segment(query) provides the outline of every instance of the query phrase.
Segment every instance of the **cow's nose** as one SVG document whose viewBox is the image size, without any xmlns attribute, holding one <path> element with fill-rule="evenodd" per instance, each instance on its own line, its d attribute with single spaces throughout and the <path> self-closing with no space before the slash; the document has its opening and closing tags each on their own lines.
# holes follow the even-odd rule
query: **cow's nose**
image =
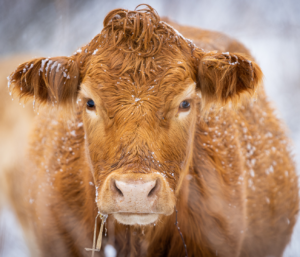
<svg viewBox="0 0 300 257">
<path fill-rule="evenodd" d="M 131 215 L 135 214 L 141 216 L 151 214 L 160 214 L 169 215 L 173 212 L 175 203 L 175 196 L 166 179 L 159 172 L 154 172 L 147 174 L 130 173 L 122 174 L 120 169 L 120 173 L 116 171 L 108 176 L 103 183 L 99 192 L 97 199 L 97 204 L 100 212 L 104 214 L 114 214 L 118 213 L 124 215 Z"/>
<path fill-rule="evenodd" d="M 125 176 L 120 176 L 116 178 L 111 178 L 110 183 L 110 199 L 114 201 L 114 208 L 117 212 L 136 213 L 151 213 L 156 212 L 156 207 L 157 199 L 159 199 L 162 188 L 162 183 L 161 178 L 157 177 L 149 179 L 147 175 L 142 176 L 138 179 L 129 179 Z"/>
<path fill-rule="evenodd" d="M 141 181 L 125 182 L 127 181 L 113 180 L 112 183 L 111 188 L 114 192 L 117 197 L 121 197 L 126 198 L 123 200 L 130 200 L 128 199 L 138 198 L 142 199 L 146 201 L 153 200 L 149 198 L 153 198 L 158 194 L 160 187 L 159 179 L 155 179 L 155 180 L 145 182 Z"/>
</svg>

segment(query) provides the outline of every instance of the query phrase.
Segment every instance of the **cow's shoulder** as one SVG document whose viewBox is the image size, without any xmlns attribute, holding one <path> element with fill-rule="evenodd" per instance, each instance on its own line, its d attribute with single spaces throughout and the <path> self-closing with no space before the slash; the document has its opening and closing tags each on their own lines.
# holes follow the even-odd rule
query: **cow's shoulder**
<svg viewBox="0 0 300 257">
<path fill-rule="evenodd" d="M 177 30 L 185 37 L 193 41 L 197 47 L 201 48 L 207 51 L 216 50 L 224 52 L 233 52 L 244 53 L 250 55 L 249 51 L 243 44 L 227 35 L 220 32 L 201 29 L 196 27 L 180 25 L 174 22 L 169 19 L 164 17 L 165 18 L 161 19 L 169 24 Z"/>
</svg>

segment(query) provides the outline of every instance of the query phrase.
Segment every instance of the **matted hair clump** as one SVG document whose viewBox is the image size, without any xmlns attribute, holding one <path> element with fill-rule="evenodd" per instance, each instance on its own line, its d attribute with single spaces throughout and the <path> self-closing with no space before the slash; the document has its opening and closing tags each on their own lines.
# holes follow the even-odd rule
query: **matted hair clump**
<svg viewBox="0 0 300 257">
<path fill-rule="evenodd" d="M 123 51 L 134 52 L 143 57 L 153 56 L 159 51 L 163 42 L 163 38 L 171 36 L 170 34 L 174 35 L 174 31 L 164 23 L 160 22 L 160 18 L 156 10 L 146 4 L 136 6 L 135 11 L 130 11 L 123 9 L 116 9 L 110 12 L 103 21 L 104 28 L 101 34 L 106 33 L 113 37 L 114 46 L 119 45 L 127 45 L 126 49 Z M 147 6 L 144 8 L 139 8 L 142 6 Z"/>
</svg>

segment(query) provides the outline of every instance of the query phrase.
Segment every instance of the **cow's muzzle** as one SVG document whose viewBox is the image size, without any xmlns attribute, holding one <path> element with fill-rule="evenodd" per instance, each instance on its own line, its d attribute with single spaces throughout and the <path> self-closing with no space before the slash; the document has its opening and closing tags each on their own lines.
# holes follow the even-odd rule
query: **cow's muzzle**
<svg viewBox="0 0 300 257">
<path fill-rule="evenodd" d="M 98 199 L 97 200 L 98 207 L 101 213 L 106 214 L 112 214 L 121 223 L 130 225 L 137 224 L 146 225 L 155 222 L 160 215 L 169 215 L 173 213 L 175 202 L 175 197 L 173 192 L 164 178 L 160 173 L 156 172 L 148 174 L 133 173 L 125 174 L 114 172 L 106 179 L 100 190 Z"/>
</svg>

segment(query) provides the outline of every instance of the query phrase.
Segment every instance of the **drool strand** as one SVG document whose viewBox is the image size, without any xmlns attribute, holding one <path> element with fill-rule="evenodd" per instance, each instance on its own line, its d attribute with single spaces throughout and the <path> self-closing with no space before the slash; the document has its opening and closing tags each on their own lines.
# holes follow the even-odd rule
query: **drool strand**
<svg viewBox="0 0 300 257">
<path fill-rule="evenodd" d="M 176 217 L 175 226 L 176 226 L 179 233 L 185 249 L 185 257 L 188 257 L 187 247 L 184 240 L 182 233 L 179 226 L 178 225 L 177 214 L 178 212 L 176 208 L 175 207 Z"/>
</svg>

